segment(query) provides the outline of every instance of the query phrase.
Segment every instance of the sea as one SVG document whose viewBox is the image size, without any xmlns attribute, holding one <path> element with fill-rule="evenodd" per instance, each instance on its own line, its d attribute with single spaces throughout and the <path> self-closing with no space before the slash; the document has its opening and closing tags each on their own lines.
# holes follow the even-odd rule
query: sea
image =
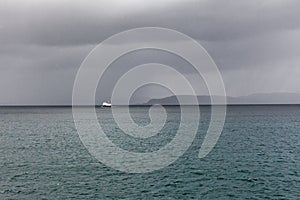
<svg viewBox="0 0 300 200">
<path fill-rule="evenodd" d="M 199 150 L 207 132 L 211 115 L 211 106 L 200 106 L 201 117 L 195 138 L 186 151 L 176 160 L 163 168 L 145 173 L 131 173 L 117 170 L 96 159 L 84 145 L 74 123 L 71 107 L 0 107 L 0 199 L 300 199 L 300 105 L 243 105 L 239 106 L 228 106 L 226 118 L 223 130 L 217 143 L 210 153 L 204 158 L 198 158 Z M 181 114 L 180 106 L 166 106 L 165 110 L 167 114 L 166 123 L 159 133 L 149 138 L 138 139 L 123 133 L 115 122 L 110 108 L 95 108 L 99 123 L 110 140 L 121 148 L 135 152 L 154 152 L 169 143 L 176 134 Z M 133 121 L 142 126 L 152 123 L 149 114 L 149 107 L 137 106 L 129 108 Z M 111 156 L 112 161 L 118 162 L 117 158 L 112 151 Z M 123 113 L 124 107 L 119 107 L 119 113 Z M 156 116 L 156 111 L 152 109 L 152 116 Z"/>
</svg>

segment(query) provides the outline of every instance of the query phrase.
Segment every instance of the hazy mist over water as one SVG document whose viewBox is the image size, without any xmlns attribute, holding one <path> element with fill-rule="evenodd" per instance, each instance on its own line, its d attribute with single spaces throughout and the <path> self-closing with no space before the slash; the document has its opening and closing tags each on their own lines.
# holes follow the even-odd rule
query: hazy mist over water
<svg viewBox="0 0 300 200">
<path fill-rule="evenodd" d="M 265 0 L 237 1 L 215 0 L 66 0 L 0 0 L 0 200 L 5 199 L 293 199 L 300 199 L 300 13 L 300 0 Z"/>
</svg>

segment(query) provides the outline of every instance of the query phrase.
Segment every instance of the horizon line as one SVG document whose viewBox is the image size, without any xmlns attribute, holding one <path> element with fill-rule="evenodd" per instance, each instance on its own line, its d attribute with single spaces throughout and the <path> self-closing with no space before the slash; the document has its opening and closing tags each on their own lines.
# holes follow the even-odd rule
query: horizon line
<svg viewBox="0 0 300 200">
<path fill-rule="evenodd" d="M 300 105 L 300 103 L 240 103 L 234 104 L 230 103 L 232 104 L 186 104 L 182 105 L 174 104 L 155 104 L 157 105 L 166 106 L 272 106 L 291 105 Z M 0 107 L 102 107 L 102 105 L 75 105 L 65 104 L 67 105 L 61 104 L 32 104 L 19 105 L 21 104 L 13 105 L 1 105 L 0 103 Z M 137 104 L 127 105 L 123 104 L 119 104 L 117 105 L 111 105 L 114 106 L 120 106 L 139 107 L 148 107 L 155 106 L 155 105 L 154 103 L 153 105 Z"/>
</svg>

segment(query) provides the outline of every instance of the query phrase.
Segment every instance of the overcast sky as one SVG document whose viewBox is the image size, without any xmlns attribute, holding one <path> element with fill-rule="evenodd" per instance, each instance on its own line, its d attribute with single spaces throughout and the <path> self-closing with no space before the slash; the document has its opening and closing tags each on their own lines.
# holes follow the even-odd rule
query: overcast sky
<svg viewBox="0 0 300 200">
<path fill-rule="evenodd" d="M 205 47 L 218 66 L 224 79 L 227 95 L 237 96 L 263 92 L 291 92 L 300 93 L 300 1 L 294 0 L 241 0 L 237 1 L 223 0 L 134 0 L 78 0 L 18 0 L 0 0 L 0 104 L 70 104 L 74 79 L 81 62 L 96 45 L 113 34 L 132 28 L 151 26 L 158 26 L 177 30 L 195 39 Z M 190 76 L 194 74 L 181 62 L 169 55 L 160 55 L 156 52 L 144 52 L 131 55 L 132 59 L 123 59 L 119 66 L 149 62 L 153 60 L 175 65 Z M 118 72 L 118 63 L 113 69 Z"/>
</svg>

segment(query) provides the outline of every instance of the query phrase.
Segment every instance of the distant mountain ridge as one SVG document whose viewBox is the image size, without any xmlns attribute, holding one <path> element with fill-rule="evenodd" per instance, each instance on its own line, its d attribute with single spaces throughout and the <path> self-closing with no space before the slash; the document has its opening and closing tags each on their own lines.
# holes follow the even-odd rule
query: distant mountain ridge
<svg viewBox="0 0 300 200">
<path fill-rule="evenodd" d="M 256 93 L 251 95 L 236 97 L 227 96 L 227 104 L 231 104 L 235 105 L 240 104 L 300 104 L 300 94 L 296 93 Z M 171 96 L 167 97 L 158 99 L 152 99 L 142 105 L 152 105 L 156 104 L 167 105 L 179 105 L 179 103 L 176 97 L 177 96 Z M 211 100 L 210 96 L 206 95 L 197 96 L 197 98 L 200 106 L 201 105 L 209 105 L 211 104 Z M 181 105 L 192 105 L 192 99 L 191 101 L 192 96 L 188 95 L 179 95 L 182 100 Z M 217 101 L 218 102 L 223 97 L 219 96 L 214 96 Z"/>
</svg>

